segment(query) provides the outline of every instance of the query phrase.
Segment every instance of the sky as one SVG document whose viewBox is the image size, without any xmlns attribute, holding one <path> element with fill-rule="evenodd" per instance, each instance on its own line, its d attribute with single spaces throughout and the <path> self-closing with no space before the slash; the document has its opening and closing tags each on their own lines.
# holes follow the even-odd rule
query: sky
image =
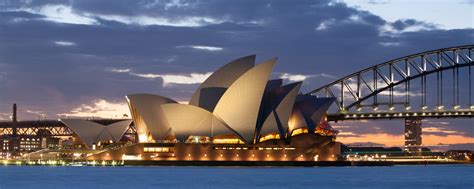
<svg viewBox="0 0 474 189">
<path fill-rule="evenodd" d="M 138 0 L 130 1 L 77 0 L 61 1 L 0 0 L 0 119 L 7 120 L 11 114 L 11 105 L 16 102 L 19 107 L 19 118 L 23 120 L 34 119 L 55 119 L 65 116 L 120 118 L 129 112 L 124 96 L 133 93 L 152 93 L 170 97 L 183 103 L 187 102 L 196 88 L 215 70 L 233 59 L 256 53 L 258 62 L 274 57 L 279 59 L 271 78 L 283 78 L 285 82 L 304 81 L 301 91 L 306 92 L 361 69 L 396 58 L 420 52 L 445 47 L 474 44 L 474 0 L 420 1 L 362 0 L 358 1 L 324 0 L 273 1 L 263 0 L 224 1 L 216 0 L 205 1 L 183 0 L 149 1 Z M 381 121 L 339 122 L 332 125 L 341 132 L 337 140 L 348 143 L 371 142 L 387 145 L 403 145 L 403 121 L 399 120 Z M 474 121 L 469 119 L 423 120 L 423 140 L 425 145 L 452 144 L 474 148 Z"/>
</svg>

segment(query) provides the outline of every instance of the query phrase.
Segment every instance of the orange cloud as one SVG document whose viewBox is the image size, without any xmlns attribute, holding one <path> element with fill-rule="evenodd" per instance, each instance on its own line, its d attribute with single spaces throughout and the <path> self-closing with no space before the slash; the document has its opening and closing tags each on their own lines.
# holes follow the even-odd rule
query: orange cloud
<svg viewBox="0 0 474 189">
<path fill-rule="evenodd" d="M 370 142 L 383 144 L 387 146 L 400 146 L 404 145 L 404 135 L 395 135 L 380 133 L 376 133 L 378 134 L 365 134 L 353 136 L 349 136 L 347 137 L 341 136 L 337 137 L 337 141 L 348 144 L 351 143 L 359 143 Z"/>
<path fill-rule="evenodd" d="M 337 140 L 343 143 L 349 144 L 350 143 L 356 143 L 371 142 L 383 144 L 386 146 L 404 146 L 404 134 L 398 135 L 394 135 L 382 133 L 377 133 L 375 134 L 365 134 L 354 136 L 341 136 L 337 137 Z M 423 134 L 422 137 L 422 142 L 424 146 L 432 146 L 440 144 L 455 144 L 470 143 L 474 143 L 474 137 L 470 137 L 461 135 L 453 135 L 441 136 L 429 134 Z"/>
<path fill-rule="evenodd" d="M 424 145 L 436 145 L 441 143 L 442 144 L 455 144 L 470 143 L 474 143 L 474 137 L 465 136 L 461 135 L 449 135 L 445 136 L 431 135 L 422 135 L 423 146 Z"/>
</svg>

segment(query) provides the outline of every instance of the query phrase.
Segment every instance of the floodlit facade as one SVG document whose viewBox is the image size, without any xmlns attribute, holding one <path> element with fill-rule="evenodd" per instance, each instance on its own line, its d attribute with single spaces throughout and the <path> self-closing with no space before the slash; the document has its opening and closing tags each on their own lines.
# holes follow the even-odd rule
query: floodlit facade
<svg viewBox="0 0 474 189">
<path fill-rule="evenodd" d="M 239 161 L 303 161 L 334 160 L 339 153 L 339 144 L 333 141 L 337 133 L 325 120 L 325 113 L 333 102 L 334 98 L 320 98 L 313 96 L 300 94 L 301 82 L 284 85 L 281 79 L 269 80 L 272 71 L 277 61 L 276 57 L 255 65 L 255 54 L 232 61 L 216 71 L 199 86 L 188 104 L 181 104 L 172 99 L 152 94 L 133 94 L 126 97 L 136 129 L 139 140 L 137 144 L 116 150 L 112 150 L 87 157 L 94 160 L 122 160 L 126 159 L 139 160 L 203 160 L 212 161 L 216 160 Z"/>
</svg>

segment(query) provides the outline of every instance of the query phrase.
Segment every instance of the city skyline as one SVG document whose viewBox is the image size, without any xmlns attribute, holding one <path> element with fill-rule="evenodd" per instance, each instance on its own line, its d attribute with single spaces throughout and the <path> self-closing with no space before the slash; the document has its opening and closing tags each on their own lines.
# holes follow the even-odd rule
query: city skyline
<svg viewBox="0 0 474 189">
<path fill-rule="evenodd" d="M 439 1 L 430 7 L 436 9 L 442 2 L 460 10 L 445 16 L 456 22 L 429 16 L 433 20 L 427 20 L 419 12 L 411 18 L 408 14 L 397 17 L 392 14 L 375 14 L 392 1 L 357 1 L 361 3 L 338 1 L 301 1 L 294 3 L 276 1 L 212 2 L 176 1 L 111 4 L 89 1 L 51 2 L 5 1 L 0 4 L 1 25 L 0 42 L 0 120 L 9 120 L 11 104 L 19 103 L 19 119 L 37 119 L 44 116 L 50 120 L 66 116 L 121 118 L 124 113 L 130 116 L 124 96 L 131 92 L 145 92 L 169 96 L 181 102 L 187 102 L 196 88 L 216 69 L 232 59 L 256 53 L 261 60 L 277 56 L 280 62 L 271 78 L 282 78 L 287 83 L 304 80 L 302 91 L 306 92 L 364 68 L 406 55 L 446 47 L 470 44 L 474 42 L 473 32 L 472 1 Z M 384 121 L 334 122 L 333 127 L 341 131 L 338 140 L 344 142 L 368 142 L 403 146 L 403 120 Z M 472 147 L 474 143 L 473 119 L 432 119 L 423 121 L 423 145 L 467 143 Z M 464 15 L 466 7 L 472 11 Z M 419 6 L 419 2 L 408 7 Z M 405 6 L 397 2 L 397 7 Z"/>
</svg>

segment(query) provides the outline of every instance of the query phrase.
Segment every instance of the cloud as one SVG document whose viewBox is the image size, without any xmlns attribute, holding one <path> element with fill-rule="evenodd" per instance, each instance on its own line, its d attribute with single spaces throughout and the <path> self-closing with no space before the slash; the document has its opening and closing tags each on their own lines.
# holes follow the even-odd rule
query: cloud
<svg viewBox="0 0 474 189">
<path fill-rule="evenodd" d="M 339 137 L 346 137 L 353 136 L 357 136 L 357 134 L 353 132 L 346 132 L 340 131 L 338 134 Z"/>
<path fill-rule="evenodd" d="M 460 135 L 464 135 L 465 133 L 463 132 L 452 130 L 447 129 L 438 127 L 423 127 L 422 130 L 423 133 L 429 133 L 435 135 L 441 135 L 439 134 L 446 135 L 455 134 Z"/>
<path fill-rule="evenodd" d="M 474 137 L 470 136 L 466 136 L 457 134 L 453 134 L 444 136 L 435 135 L 431 134 L 424 134 L 422 135 L 423 145 L 429 146 L 430 145 L 449 144 L 457 144 L 470 143 L 474 143 Z"/>
<path fill-rule="evenodd" d="M 127 68 L 126 69 L 112 68 L 108 70 L 115 73 L 129 73 L 131 70 Z"/>
<path fill-rule="evenodd" d="M 339 136 L 338 135 L 337 140 L 343 143 L 354 143 L 371 142 L 378 143 L 382 144 L 386 146 L 402 146 L 404 143 L 404 135 L 394 135 L 382 133 L 373 133 L 371 134 L 354 135 L 348 136 Z"/>
<path fill-rule="evenodd" d="M 394 22 L 388 22 L 385 24 L 379 27 L 380 35 L 383 36 L 388 36 L 395 37 L 403 33 L 410 32 L 414 32 L 427 31 L 437 29 L 437 26 L 434 24 L 416 20 L 412 19 L 402 19 Z M 397 46 L 401 43 L 397 42 L 379 42 L 380 45 L 387 46 Z"/>
<path fill-rule="evenodd" d="M 217 51 L 221 51 L 225 49 L 221 47 L 211 46 L 195 45 L 188 45 L 186 46 L 177 46 L 177 48 L 190 48 L 198 50 L 210 51 L 214 52 Z"/>
<path fill-rule="evenodd" d="M 144 74 L 130 73 L 130 75 L 136 76 L 138 77 L 151 79 L 160 78 L 163 80 L 163 86 L 166 87 L 175 84 L 196 84 L 204 82 L 212 73 L 213 72 L 210 72 L 206 73 L 200 73 L 180 74 L 150 74 L 152 73 Z"/>
<path fill-rule="evenodd" d="M 44 115 L 44 112 L 42 111 L 29 110 L 25 110 L 25 112 L 32 114 L 39 115 Z"/>
<path fill-rule="evenodd" d="M 92 25 L 97 25 L 98 23 L 95 19 L 84 15 L 73 10 L 71 6 L 59 5 L 44 5 L 44 6 L 33 8 L 22 8 L 15 10 L 18 11 L 24 11 L 29 13 L 36 14 L 43 16 L 42 20 L 54 22 L 59 23 L 69 24 Z"/>
<path fill-rule="evenodd" d="M 185 27 L 198 27 L 213 24 L 218 24 L 228 21 L 226 20 L 203 16 L 182 16 L 173 18 L 169 17 L 154 15 L 130 15 L 108 14 L 100 14 L 84 11 L 75 10 L 72 6 L 56 4 L 48 4 L 36 7 L 12 9 L 7 11 L 22 11 L 43 16 L 40 20 L 49 21 L 57 23 L 85 25 L 101 25 L 101 21 L 113 21 L 128 25 L 149 26 L 162 26 Z M 26 18 L 22 18 L 22 20 L 27 20 Z"/>
<path fill-rule="evenodd" d="M 335 24 L 336 20 L 334 19 L 326 19 L 328 20 L 323 20 L 316 28 L 317 31 L 322 31 L 328 29 L 329 27 L 330 26 L 334 24 Z"/>
<path fill-rule="evenodd" d="M 354 143 L 369 142 L 373 142 L 382 144 L 386 146 L 404 146 L 404 134 L 397 135 L 382 133 L 373 133 L 371 134 L 366 134 L 354 136 L 337 136 L 337 140 L 343 143 Z M 457 134 L 442 136 L 430 134 L 422 134 L 422 142 L 424 146 L 430 146 L 442 144 L 457 144 L 470 143 L 474 143 L 474 137 L 459 135 Z"/>
<path fill-rule="evenodd" d="M 291 82 L 294 82 L 303 81 L 309 78 L 318 77 L 322 77 L 331 78 L 333 79 L 337 77 L 328 74 L 320 73 L 322 74 L 306 75 L 298 74 L 282 73 L 280 76 L 281 79 L 285 79 Z"/>
<path fill-rule="evenodd" d="M 406 92 L 402 90 L 393 90 L 393 91 L 392 95 L 396 97 L 399 97 L 406 96 Z M 411 91 L 410 90 L 409 95 L 413 97 L 416 96 L 422 96 L 422 93 L 420 92 L 415 92 Z M 383 95 L 389 96 L 390 95 L 390 91 L 384 90 L 386 91 L 383 91 L 378 94 Z"/>
<path fill-rule="evenodd" d="M 434 29 L 437 27 L 435 25 L 413 19 L 400 19 L 402 20 L 398 20 L 392 23 L 390 23 L 390 26 L 394 29 L 398 31 L 408 32 L 412 31 L 429 30 Z"/>
<path fill-rule="evenodd" d="M 451 123 L 444 121 L 429 121 L 425 123 L 430 124 L 437 124 L 444 125 L 448 125 Z"/>
<path fill-rule="evenodd" d="M 293 82 L 303 81 L 307 78 L 311 76 L 296 74 L 291 74 L 285 73 L 279 77 L 282 79 L 285 79 L 290 81 Z"/>
<path fill-rule="evenodd" d="M 88 117 L 111 118 L 122 118 L 124 114 L 130 116 L 128 105 L 126 102 L 112 102 L 102 99 L 97 99 L 92 102 L 92 104 L 81 104 L 80 106 L 73 109 L 68 112 L 58 114 L 58 116 L 63 117 Z"/>
<path fill-rule="evenodd" d="M 8 121 L 11 120 L 10 115 L 11 117 L 11 113 L 4 113 L 0 112 L 0 120 L 4 121 Z"/>
<path fill-rule="evenodd" d="M 165 10 L 167 10 L 171 8 L 180 8 L 190 6 L 190 3 L 185 2 L 181 0 L 171 0 L 171 1 L 166 3 L 165 6 Z"/>
<path fill-rule="evenodd" d="M 75 46 L 76 44 L 76 43 L 69 41 L 54 41 L 54 44 L 60 46 Z"/>
<path fill-rule="evenodd" d="M 149 26 L 155 25 L 162 26 L 185 27 L 198 27 L 213 24 L 219 24 L 225 21 L 217 19 L 208 17 L 193 16 L 178 18 L 173 18 L 175 19 L 170 18 L 154 16 L 141 15 L 135 16 L 113 15 L 90 14 L 86 14 L 92 17 L 96 17 L 102 19 L 102 20 L 113 21 L 121 23 L 130 25 Z"/>
<path fill-rule="evenodd" d="M 387 4 L 391 1 L 387 0 L 370 0 L 366 3 L 371 4 L 377 5 L 380 4 Z"/>
<path fill-rule="evenodd" d="M 399 42 L 379 42 L 380 45 L 386 47 L 399 46 L 402 44 Z"/>
</svg>

